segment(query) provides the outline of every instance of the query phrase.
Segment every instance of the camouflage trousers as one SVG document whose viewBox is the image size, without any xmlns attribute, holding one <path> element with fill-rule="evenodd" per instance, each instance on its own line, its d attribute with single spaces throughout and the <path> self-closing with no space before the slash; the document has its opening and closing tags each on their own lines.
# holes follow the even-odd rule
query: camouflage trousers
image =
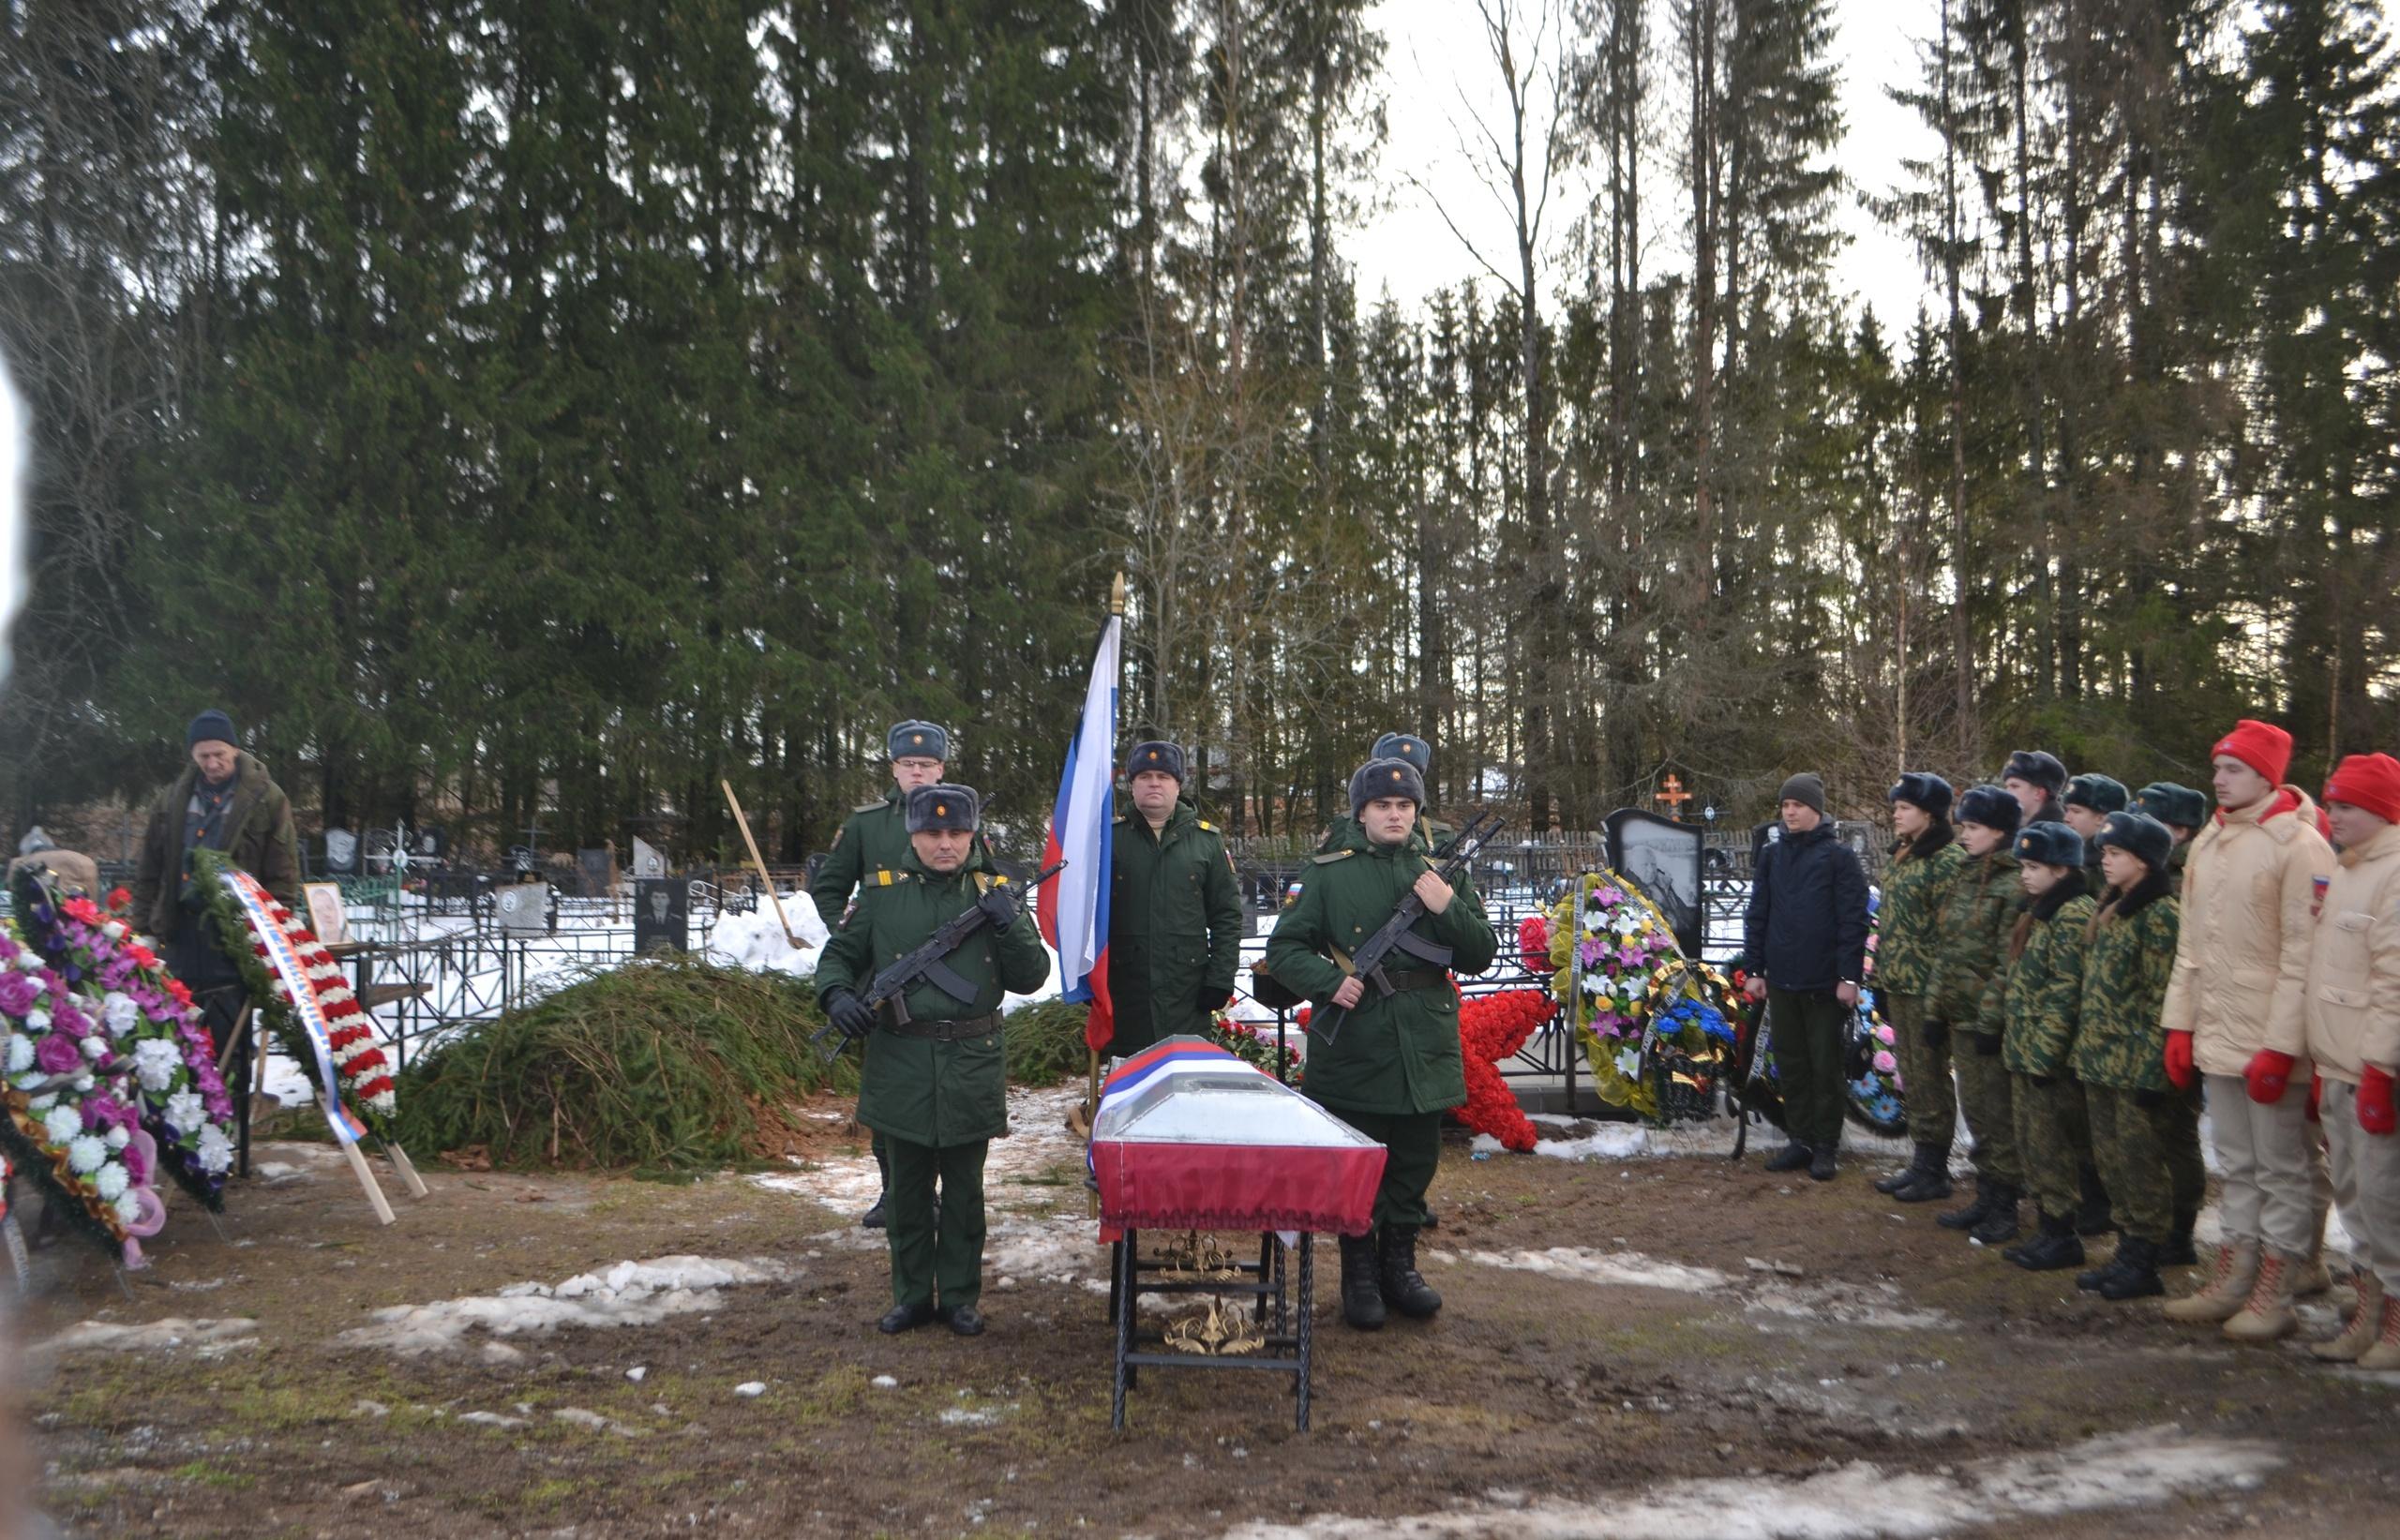
<svg viewBox="0 0 2400 1540">
<path fill-rule="evenodd" d="M 2123 1234 L 2159 1245 L 2168 1238 L 2172 1223 L 2174 1186 L 2166 1151 L 2174 1114 L 2168 1110 L 2175 1093 L 2124 1091 L 2097 1085 L 2085 1086 L 2094 1155 L 2115 1219 Z"/>
<path fill-rule="evenodd" d="M 1893 1027 L 1901 1066 L 1902 1090 L 1910 1138 L 1915 1144 L 1935 1146 L 1947 1152 L 1955 1141 L 1958 1110 L 1948 1045 L 1929 1045 L 1924 1039 L 1925 1014 L 1922 995 L 1888 993 L 1882 1000 L 1882 1014 Z"/>
<path fill-rule="evenodd" d="M 2083 1087 L 2070 1077 L 2056 1077 L 2044 1085 L 2026 1074 L 2013 1076 L 2012 1103 L 2023 1187 L 2046 1216 L 2062 1219 L 2076 1214 L 2080 1199 L 2080 1171 L 2091 1159 L 2091 1131 Z"/>
<path fill-rule="evenodd" d="M 2168 1089 L 2165 1105 L 2158 1110 L 2163 1149 L 2169 1174 L 2174 1219 L 2178 1228 L 2188 1224 L 2202 1207 L 2205 1196 L 2206 1170 L 2199 1132 L 2202 1100 L 2201 1087 L 2196 1084 L 2189 1092 Z"/>
<path fill-rule="evenodd" d="M 2005 1068 L 2001 1053 L 2001 1036 L 1979 1037 L 1971 1032 L 1955 1036 L 1958 1105 L 1972 1139 L 1972 1159 L 1979 1184 L 2020 1188 L 2023 1176 L 2013 1108 L 2013 1077 Z"/>
</svg>

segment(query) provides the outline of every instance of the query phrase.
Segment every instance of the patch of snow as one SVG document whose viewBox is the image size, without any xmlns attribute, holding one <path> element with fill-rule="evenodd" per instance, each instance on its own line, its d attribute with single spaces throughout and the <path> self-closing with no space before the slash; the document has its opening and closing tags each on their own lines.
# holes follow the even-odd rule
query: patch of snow
<svg viewBox="0 0 2400 1540">
<path fill-rule="evenodd" d="M 871 1385 L 877 1388 L 896 1388 L 899 1383 L 893 1376 L 887 1374 L 880 1374 L 874 1377 L 870 1382 Z"/>
<path fill-rule="evenodd" d="M 750 912 L 732 912 L 722 915 L 711 932 L 702 955 L 711 962 L 759 971 L 772 971 L 797 977 L 812 977 L 830 932 L 806 892 L 781 894 L 782 913 L 803 946 L 794 947 L 779 923 L 772 906 L 763 904 Z"/>
<path fill-rule="evenodd" d="M 1777 1282 L 1762 1285 L 1745 1302 L 1749 1310 L 1810 1322 L 1907 1330 L 1933 1330 L 1956 1328 L 1960 1323 L 1942 1309 L 1909 1308 L 1898 1287 L 1890 1284 L 1860 1285 L 1838 1282 L 1796 1286 Z"/>
<path fill-rule="evenodd" d="M 514 1428 L 525 1427 L 528 1419 L 488 1412 L 479 1411 L 460 1414 L 458 1420 L 462 1422 L 503 1428 Z"/>
<path fill-rule="evenodd" d="M 642 1436 L 642 1429 L 609 1419 L 599 1413 L 581 1408 L 565 1408 L 557 1410 L 552 1413 L 554 1420 L 599 1431 L 606 1431 L 621 1437 L 634 1438 Z"/>
<path fill-rule="evenodd" d="M 1434 1260 L 1449 1263 L 1462 1260 L 1486 1266 L 1539 1273 L 1576 1281 L 1661 1289 L 1695 1293 L 1725 1288 L 1732 1279 L 1714 1269 L 1658 1261 L 1636 1252 L 1604 1252 L 1579 1247 L 1558 1247 L 1543 1250 L 1432 1252 Z"/>
<path fill-rule="evenodd" d="M 1008 1413 L 1015 1410 L 1014 1402 L 1007 1406 L 973 1408 L 956 1407 L 944 1409 L 938 1415 L 938 1422 L 948 1426 L 977 1427 L 996 1425 Z"/>
<path fill-rule="evenodd" d="M 764 1382 L 752 1381 L 740 1383 L 734 1387 L 734 1394 L 746 1398 L 755 1398 L 763 1395 L 767 1387 Z"/>
<path fill-rule="evenodd" d="M 1552 1500 L 1392 1519 L 1324 1516 L 1295 1524 L 1254 1522 L 1227 1531 L 1223 1540 L 1917 1540 L 1958 1533 L 1988 1524 L 2080 1512 L 2153 1506 L 2182 1494 L 2248 1490 L 2282 1463 L 2281 1456 L 2257 1442 L 2196 1436 L 2168 1426 L 2097 1438 L 2052 1453 L 1994 1459 L 1930 1473 L 1890 1472 L 1865 1460 L 1795 1480 L 1723 1478 L 1675 1481 L 1633 1493 L 1574 1503 Z"/>
<path fill-rule="evenodd" d="M 77 1323 L 33 1348 L 35 1353 L 85 1350 L 114 1352 L 158 1352 L 188 1347 L 219 1352 L 255 1341 L 259 1323 L 253 1318 L 202 1319 L 170 1317 L 145 1323 L 121 1323 L 89 1321 Z"/>
<path fill-rule="evenodd" d="M 339 1346 L 375 1349 L 409 1356 L 456 1348 L 470 1330 L 479 1327 L 496 1336 L 546 1333 L 565 1326 L 594 1328 L 650 1324 L 675 1315 L 716 1309 L 725 1288 L 778 1281 L 789 1276 L 788 1268 L 771 1261 L 726 1261 L 691 1256 L 671 1256 L 646 1263 L 622 1262 L 602 1272 L 580 1274 L 555 1286 L 530 1282 L 511 1286 L 491 1296 L 471 1296 L 427 1305 L 386 1308 L 371 1313 L 374 1324 L 344 1332 L 336 1339 Z"/>
</svg>

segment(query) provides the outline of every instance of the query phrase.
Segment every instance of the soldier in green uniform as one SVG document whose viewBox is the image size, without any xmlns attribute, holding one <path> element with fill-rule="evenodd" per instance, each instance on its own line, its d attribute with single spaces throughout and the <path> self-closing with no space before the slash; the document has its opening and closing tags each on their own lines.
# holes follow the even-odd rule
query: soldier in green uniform
<svg viewBox="0 0 2400 1540">
<path fill-rule="evenodd" d="M 2162 1123 L 2174 1194 L 2174 1221 L 2159 1264 L 2183 1267 L 2198 1262 L 2192 1235 L 2204 1198 L 2206 1174 L 2200 1137 L 2202 1090 L 2198 1079 L 2187 1090 L 2169 1089 L 2168 1104 L 2162 1111 Z M 2210 797 L 2176 783 L 2151 783 L 2135 794 L 2132 810 L 2146 814 L 2166 826 L 2175 840 L 2167 869 L 2169 890 L 2181 901 L 2185 869 L 2196 835 L 2207 825 L 2213 808 Z"/>
<path fill-rule="evenodd" d="M 2017 1235 L 2023 1174 L 2018 1159 L 2009 1075 L 2002 1061 L 2002 1036 L 1984 1029 L 1986 1000 L 2003 964 L 2020 890 L 2012 845 L 2022 812 L 2017 799 L 2000 786 L 1978 785 L 1959 797 L 1957 824 L 1965 859 L 1942 891 L 1930 932 L 1926 1018 L 1954 1032 L 1959 1105 L 1972 1135 L 1977 1193 L 1972 1203 L 1937 1217 L 1942 1227 L 1968 1232 L 1979 1244 L 2001 1245 Z"/>
<path fill-rule="evenodd" d="M 990 1139 L 1006 1133 L 1006 1074 L 999 1007 L 1006 993 L 1036 990 L 1049 975 L 1048 956 L 1018 889 L 989 869 L 978 839 L 980 801 L 973 788 L 938 783 L 909 791 L 905 815 L 910 848 L 898 869 L 873 873 L 855 911 L 825 948 L 816 974 L 819 1002 L 845 1037 L 865 1041 L 858 1116 L 886 1141 L 891 1171 L 888 1232 L 894 1306 L 877 1324 L 889 1335 L 941 1319 L 962 1337 L 984 1330 L 978 1305 L 985 1226 L 982 1175 Z M 922 975 L 895 1000 L 871 1009 L 862 994 L 877 974 L 929 939 L 941 925 L 978 905 L 989 920 L 941 961 L 952 977 Z"/>
<path fill-rule="evenodd" d="M 1340 1238 L 1343 1318 L 1359 1330 L 1380 1327 L 1388 1307 L 1421 1320 L 1440 1309 L 1441 1298 L 1418 1274 L 1414 1254 L 1428 1188 L 1439 1162 L 1442 1114 L 1465 1100 L 1457 996 L 1449 971 L 1394 955 L 1384 970 L 1394 993 L 1385 997 L 1349 970 L 1348 950 L 1367 941 L 1413 889 L 1425 906 L 1412 933 L 1451 952 L 1450 968 L 1469 975 L 1488 968 L 1497 952 L 1497 940 L 1471 882 L 1447 884 L 1410 839 L 1425 793 L 1416 766 L 1397 758 L 1372 760 L 1354 774 L 1350 786 L 1351 819 L 1339 848 L 1315 856 L 1294 903 L 1283 911 L 1267 945 L 1267 961 L 1274 978 L 1322 1010 L 1331 1003 L 1346 1012 L 1332 1043 L 1311 1038 L 1305 1086 L 1310 1097 L 1388 1150 L 1370 1233 Z"/>
<path fill-rule="evenodd" d="M 905 824 L 905 799 L 913 788 L 940 783 L 951 745 L 946 730 L 932 723 L 909 719 L 892 725 L 886 734 L 893 787 L 878 799 L 858 805 L 837 832 L 832 846 L 807 883 L 807 891 L 828 931 L 840 929 L 853 891 L 862 879 L 901 871 L 911 848 Z M 879 1133 L 871 1142 L 880 1178 L 878 1197 L 859 1221 L 866 1228 L 880 1228 L 885 1222 L 890 1176 L 888 1151 Z"/>
<path fill-rule="evenodd" d="M 1202 1031 L 1231 998 L 1245 920 L 1222 835 L 1181 796 L 1186 759 L 1178 744 L 1151 740 L 1134 745 L 1124 764 L 1132 813 L 1118 815 L 1114 830 L 1108 979 L 1115 1013 L 1114 1035 L 1106 1047 L 1113 1055 L 1134 1054 L 1165 1037 Z"/>
<path fill-rule="evenodd" d="M 1876 962 L 1884 1016 L 1894 1028 L 1902 1063 L 1902 1082 L 1913 1157 L 1909 1166 L 1874 1183 L 1875 1189 L 1906 1204 L 1935 1201 L 1950 1196 L 1949 1154 L 1955 1139 L 1957 1110 L 1948 1029 L 1926 1016 L 1926 992 L 1931 977 L 1931 926 L 1944 892 L 1965 860 L 1948 818 L 1955 795 L 1948 782 L 1936 774 L 1905 772 L 1889 792 L 1897 840 L 1884 881 Z"/>
<path fill-rule="evenodd" d="M 2014 847 L 2025 897 L 2012 929 L 2008 962 L 2001 988 L 1988 994 L 1978 1032 L 2003 1036 L 2002 1064 L 2010 1073 L 2018 1152 L 2025 1188 L 2037 1205 L 2038 1230 L 2032 1241 L 2004 1249 L 2003 1257 L 2029 1270 L 2043 1271 L 2082 1265 L 2085 1252 L 2075 1223 L 2081 1197 L 2079 1174 L 2091 1144 L 2083 1091 L 2068 1070 L 2079 1002 L 2086 928 L 2096 908 L 2084 870 L 2083 838 L 2063 823 L 2041 821 L 2019 831 Z"/>
<path fill-rule="evenodd" d="M 2144 814 L 2111 814 L 2099 835 L 2108 892 L 2090 924 L 2073 1058 L 2075 1073 L 2086 1087 L 2094 1153 L 2122 1234 L 2111 1263 L 2078 1276 L 2078 1286 L 2119 1301 L 2165 1292 L 2156 1268 L 2174 1222 L 2174 1186 L 2166 1151 L 2170 1085 L 2165 1068 L 2164 1001 L 2177 949 L 2180 913 L 2166 876 L 2173 840 L 2164 826 Z"/>
</svg>

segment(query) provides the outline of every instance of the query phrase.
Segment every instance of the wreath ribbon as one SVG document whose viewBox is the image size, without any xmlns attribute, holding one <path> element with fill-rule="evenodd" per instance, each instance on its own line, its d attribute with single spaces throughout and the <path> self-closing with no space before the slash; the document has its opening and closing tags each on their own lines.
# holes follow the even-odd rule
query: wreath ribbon
<svg viewBox="0 0 2400 1540">
<path fill-rule="evenodd" d="M 356 1144 L 367 1129 L 343 1105 L 323 1009 L 287 932 L 267 908 L 267 894 L 254 877 L 239 869 L 229 868 L 219 873 L 220 880 L 239 905 L 287 995 L 293 1018 L 304 1031 L 315 1057 L 322 1086 L 322 1104 L 328 1126 L 342 1144 Z"/>
</svg>

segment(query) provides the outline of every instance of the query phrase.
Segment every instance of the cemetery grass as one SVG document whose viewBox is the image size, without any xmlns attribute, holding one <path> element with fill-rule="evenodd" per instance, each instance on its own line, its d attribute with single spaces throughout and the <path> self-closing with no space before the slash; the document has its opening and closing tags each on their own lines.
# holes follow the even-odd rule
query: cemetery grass
<svg viewBox="0 0 2400 1540">
<path fill-rule="evenodd" d="M 680 1187 L 585 1174 L 530 1175 L 424 1167 L 432 1194 L 378 1228 L 345 1168 L 325 1145 L 265 1144 L 258 1175 L 230 1192 L 222 1239 L 183 1204 L 128 1297 L 91 1248 L 68 1240 L 38 1256 L 45 1292 L 18 1320 L 32 1365 L 25 1397 L 44 1511 L 69 1534 L 246 1535 L 1062 1534 L 1217 1535 L 1242 1524 L 1491 1511 L 1496 1534 L 1518 1503 L 1570 1500 L 1602 1518 L 1631 1493 L 1687 1478 L 1727 1478 L 1765 1494 L 1859 1460 L 1885 1473 L 1934 1473 L 2159 1425 L 2267 1445 L 2281 1460 L 2258 1485 L 2112 1511 L 1995 1514 L 1987 1535 L 2358 1534 L 2382 1532 L 2394 1507 L 2393 1384 L 2315 1366 L 2292 1344 L 2249 1352 L 2073 1290 L 2072 1274 L 2027 1275 L 1869 1192 L 1862 1165 L 1824 1187 L 1705 1157 L 1582 1163 L 1530 1157 L 1475 1159 L 1458 1139 L 1446 1150 L 1426 1271 L 1449 1302 L 1439 1320 L 1361 1336 L 1339 1323 L 1331 1246 L 1320 1252 L 1315 1431 L 1294 1435 L 1283 1382 L 1260 1375 L 1150 1371 L 1133 1392 L 1128 1430 L 1108 1429 L 1107 1338 L 1079 1170 L 1058 1159 L 1021 1164 L 994 1183 L 994 1224 L 1059 1239 L 1068 1279 L 986 1279 L 987 1336 L 964 1341 L 937 1327 L 886 1339 L 871 1324 L 889 1303 L 883 1254 L 842 1207 L 732 1172 Z M 723 1289 L 718 1308 L 648 1323 L 502 1338 L 522 1356 L 491 1363 L 480 1330 L 453 1349 L 408 1358 L 340 1342 L 377 1308 L 469 1296 L 668 1255 L 769 1260 L 783 1280 Z M 168 1319 L 255 1321 L 214 1344 L 119 1352 L 40 1346 L 79 1323 L 133 1324 Z M 819 1173 L 865 1159 L 855 1129 L 838 1125 L 817 1154 Z"/>
</svg>

